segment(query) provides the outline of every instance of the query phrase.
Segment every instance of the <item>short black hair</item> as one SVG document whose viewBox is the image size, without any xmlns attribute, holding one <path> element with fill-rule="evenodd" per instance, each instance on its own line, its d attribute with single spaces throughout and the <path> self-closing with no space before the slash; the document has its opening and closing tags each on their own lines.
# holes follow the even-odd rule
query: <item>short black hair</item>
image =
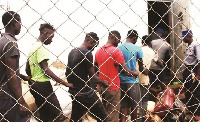
<svg viewBox="0 0 200 122">
<path fill-rule="evenodd" d="M 92 32 L 88 33 L 86 33 L 85 41 L 86 40 L 89 38 L 92 38 L 93 40 L 98 41 L 99 39 L 99 38 L 96 33 Z"/>
<path fill-rule="evenodd" d="M 5 27 L 7 27 L 11 25 L 11 23 L 12 23 L 17 20 L 18 22 L 20 19 L 20 15 L 13 11 L 8 11 L 4 13 L 2 17 L 2 22 Z"/>
<path fill-rule="evenodd" d="M 137 31 L 132 29 L 133 30 L 129 30 L 127 35 L 127 39 L 128 38 L 138 37 L 138 35 Z"/>
<path fill-rule="evenodd" d="M 120 37 L 119 40 L 121 39 L 121 35 L 120 34 L 117 30 L 112 30 L 114 31 L 109 32 L 109 37 L 112 37 L 113 36 L 117 38 L 118 35 Z"/>
<path fill-rule="evenodd" d="M 45 24 L 41 24 L 39 30 L 41 34 L 42 32 L 45 28 L 47 28 L 51 30 L 55 31 L 55 28 L 53 27 L 54 26 L 49 23 L 43 23 Z"/>
<path fill-rule="evenodd" d="M 150 44 L 152 40 L 151 36 L 145 35 L 142 37 L 142 42 L 148 45 L 149 44 Z"/>
</svg>

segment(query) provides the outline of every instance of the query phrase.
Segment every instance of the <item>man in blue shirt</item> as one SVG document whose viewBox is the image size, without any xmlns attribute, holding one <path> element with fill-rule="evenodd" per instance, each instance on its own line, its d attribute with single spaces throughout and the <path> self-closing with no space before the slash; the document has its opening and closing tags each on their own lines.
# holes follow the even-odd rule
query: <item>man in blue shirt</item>
<svg viewBox="0 0 200 122">
<path fill-rule="evenodd" d="M 120 76 L 121 95 L 121 109 L 122 113 L 121 122 L 125 122 L 127 118 L 128 111 L 129 109 L 127 108 L 131 107 L 131 120 L 135 120 L 137 117 L 137 108 L 142 105 L 141 104 L 140 99 L 141 99 L 141 95 L 139 83 L 139 79 L 135 77 L 131 76 L 127 76 L 121 73 Z M 137 31 L 133 30 L 129 30 L 127 36 L 126 42 L 122 44 L 119 48 L 122 52 L 126 63 L 128 68 L 133 71 L 136 71 L 136 63 L 138 59 L 139 66 L 139 70 L 143 73 L 147 75 L 148 74 L 148 70 L 144 70 L 143 72 L 143 63 L 142 59 L 143 57 L 143 53 L 140 47 L 135 45 L 135 42 L 136 44 L 138 38 L 138 34 Z"/>
</svg>

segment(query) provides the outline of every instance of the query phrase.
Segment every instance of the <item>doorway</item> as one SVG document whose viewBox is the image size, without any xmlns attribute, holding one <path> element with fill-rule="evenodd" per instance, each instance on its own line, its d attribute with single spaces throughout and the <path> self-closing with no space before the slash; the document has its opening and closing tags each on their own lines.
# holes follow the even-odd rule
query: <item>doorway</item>
<svg viewBox="0 0 200 122">
<path fill-rule="evenodd" d="M 148 1 L 148 20 L 149 28 L 148 26 L 149 31 L 149 35 L 153 34 L 156 29 L 159 28 L 163 29 L 164 31 L 168 31 L 169 35 L 166 39 L 169 44 L 172 44 L 172 39 L 170 38 L 171 34 L 170 33 L 171 29 L 170 29 L 172 21 L 171 16 L 171 2 L 161 2 L 154 0 L 156 1 Z M 171 71 L 171 69 L 173 69 L 171 64 L 173 63 L 172 59 L 170 59 L 170 56 L 167 56 L 165 61 L 167 61 L 167 67 L 165 71 L 166 77 L 168 79 L 170 79 L 170 75 L 173 75 Z"/>
</svg>

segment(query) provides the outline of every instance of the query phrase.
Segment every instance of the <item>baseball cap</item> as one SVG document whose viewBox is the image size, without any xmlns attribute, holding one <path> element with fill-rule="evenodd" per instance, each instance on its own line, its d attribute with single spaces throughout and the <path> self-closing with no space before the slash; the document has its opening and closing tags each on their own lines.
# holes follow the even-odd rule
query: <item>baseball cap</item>
<svg viewBox="0 0 200 122">
<path fill-rule="evenodd" d="M 187 31 L 182 31 L 182 36 L 180 37 L 184 37 L 188 34 L 192 34 L 191 35 L 193 34 L 191 30 L 185 30 Z"/>
<path fill-rule="evenodd" d="M 157 28 L 157 33 L 161 34 L 162 35 L 164 31 L 162 28 Z"/>
</svg>

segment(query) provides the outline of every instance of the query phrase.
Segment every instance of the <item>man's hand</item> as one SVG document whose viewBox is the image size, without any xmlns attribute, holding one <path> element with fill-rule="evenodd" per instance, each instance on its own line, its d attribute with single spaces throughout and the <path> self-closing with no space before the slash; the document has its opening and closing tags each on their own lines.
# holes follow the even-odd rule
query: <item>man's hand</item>
<svg viewBox="0 0 200 122">
<path fill-rule="evenodd" d="M 164 62 L 160 60 L 159 59 L 156 63 L 158 66 L 163 67 L 164 67 Z"/>
<path fill-rule="evenodd" d="M 30 81 L 31 80 L 31 76 L 26 76 L 22 74 L 20 74 L 20 78 L 21 78 L 25 81 Z"/>
<path fill-rule="evenodd" d="M 109 85 L 107 81 L 104 81 L 102 85 L 105 87 L 109 87 Z"/>
<path fill-rule="evenodd" d="M 28 104 L 23 100 L 20 101 L 19 99 L 20 106 L 19 104 L 20 115 L 23 117 L 25 117 L 31 114 L 30 110 L 29 109 Z M 23 99 L 22 97 L 21 99 Z"/>
<path fill-rule="evenodd" d="M 195 77 L 196 77 L 196 80 L 199 81 L 200 79 L 200 61 L 197 62 L 199 62 L 197 67 L 198 69 L 198 71 Z"/>
<path fill-rule="evenodd" d="M 196 80 L 200 80 L 200 75 L 196 75 Z"/>
<path fill-rule="evenodd" d="M 131 71 L 131 74 L 136 77 L 139 75 L 139 71 Z"/>
<path fill-rule="evenodd" d="M 142 73 L 147 76 L 149 72 L 149 70 L 148 69 L 144 69 L 144 71 Z"/>
<path fill-rule="evenodd" d="M 65 82 L 61 83 L 67 87 L 74 88 L 72 83 L 68 83 L 64 81 Z"/>
</svg>

